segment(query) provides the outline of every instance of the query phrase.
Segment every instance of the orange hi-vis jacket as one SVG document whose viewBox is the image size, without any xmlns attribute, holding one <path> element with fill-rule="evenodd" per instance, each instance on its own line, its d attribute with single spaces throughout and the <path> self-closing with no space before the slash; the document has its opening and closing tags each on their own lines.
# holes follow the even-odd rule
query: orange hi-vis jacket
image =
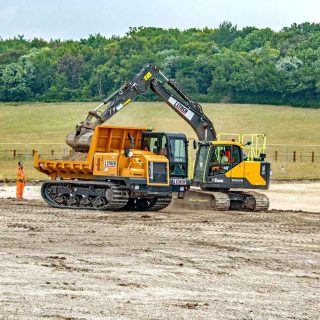
<svg viewBox="0 0 320 320">
<path fill-rule="evenodd" d="M 18 166 L 16 173 L 17 173 L 16 191 L 16 195 L 18 199 L 22 199 L 23 197 L 24 188 L 26 180 L 26 177 L 23 168 L 22 168 Z"/>
<path fill-rule="evenodd" d="M 18 167 L 16 171 L 17 177 L 17 182 L 21 182 L 25 183 L 26 181 L 26 177 L 24 171 L 24 170 L 25 169 Z"/>
</svg>

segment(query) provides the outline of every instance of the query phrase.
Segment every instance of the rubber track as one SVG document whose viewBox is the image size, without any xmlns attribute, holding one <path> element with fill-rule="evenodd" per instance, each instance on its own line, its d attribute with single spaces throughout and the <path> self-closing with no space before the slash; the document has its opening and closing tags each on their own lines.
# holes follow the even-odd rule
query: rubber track
<svg viewBox="0 0 320 320">
<path fill-rule="evenodd" d="M 172 200 L 172 196 L 167 196 L 169 197 L 157 197 L 156 201 L 152 204 L 150 208 L 147 209 L 147 211 L 159 211 L 169 206 Z"/>
<path fill-rule="evenodd" d="M 42 184 L 41 193 L 42 197 L 50 206 L 58 208 L 69 209 L 74 209 L 97 210 L 117 210 L 123 208 L 127 204 L 129 197 L 128 193 L 126 189 L 121 187 L 117 184 L 111 183 L 96 182 L 94 181 L 87 183 L 80 181 L 55 181 L 53 182 L 49 181 Z M 101 207 L 83 206 L 78 205 L 74 206 L 59 204 L 53 201 L 49 196 L 47 191 L 47 187 L 52 186 L 71 186 L 78 187 L 88 187 L 93 186 L 105 189 L 106 191 L 107 187 L 112 187 L 113 191 L 113 196 L 112 201 Z"/>
</svg>

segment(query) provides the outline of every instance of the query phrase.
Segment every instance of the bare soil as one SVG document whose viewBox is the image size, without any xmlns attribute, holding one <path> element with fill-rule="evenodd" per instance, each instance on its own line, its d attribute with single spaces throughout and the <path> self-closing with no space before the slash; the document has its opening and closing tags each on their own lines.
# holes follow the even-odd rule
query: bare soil
<svg viewBox="0 0 320 320">
<path fill-rule="evenodd" d="M 320 291 L 320 213 L 271 210 L 267 212 L 255 213 L 201 211 L 197 212 L 173 212 L 168 210 L 152 213 L 114 212 L 104 212 L 73 210 L 60 210 L 49 207 L 41 200 L 30 200 L 0 199 L 0 319 L 186 319 L 319 319 Z"/>
<path fill-rule="evenodd" d="M 294 181 L 290 182 L 286 181 L 272 181 L 269 190 L 259 190 L 259 192 L 266 194 L 270 201 L 270 205 L 269 209 L 284 210 L 299 210 L 311 212 L 320 212 L 320 182 L 306 182 L 308 181 L 300 182 Z M 28 182 L 25 188 L 24 197 L 29 200 L 41 199 L 40 186 L 39 182 L 32 183 Z M 15 186 L 12 182 L 8 184 L 0 183 L 0 199 L 2 198 L 15 197 Z"/>
</svg>

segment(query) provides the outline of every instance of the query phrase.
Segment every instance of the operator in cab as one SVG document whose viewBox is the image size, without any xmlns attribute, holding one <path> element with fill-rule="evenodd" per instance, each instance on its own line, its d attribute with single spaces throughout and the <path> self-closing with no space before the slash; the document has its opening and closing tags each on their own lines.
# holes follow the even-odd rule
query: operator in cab
<svg viewBox="0 0 320 320">
<path fill-rule="evenodd" d="M 224 165 L 228 165 L 229 161 L 229 160 L 226 154 L 226 151 L 222 149 L 220 152 L 220 164 Z"/>
<path fill-rule="evenodd" d="M 164 147 L 162 147 L 160 151 L 160 155 L 168 156 L 167 151 L 167 143 L 165 143 Z"/>
<path fill-rule="evenodd" d="M 229 159 L 227 155 L 226 156 L 226 151 L 223 149 L 221 149 L 219 153 L 219 158 L 217 159 L 214 152 L 212 162 L 210 168 L 209 175 L 213 175 L 225 173 L 229 168 Z"/>
</svg>

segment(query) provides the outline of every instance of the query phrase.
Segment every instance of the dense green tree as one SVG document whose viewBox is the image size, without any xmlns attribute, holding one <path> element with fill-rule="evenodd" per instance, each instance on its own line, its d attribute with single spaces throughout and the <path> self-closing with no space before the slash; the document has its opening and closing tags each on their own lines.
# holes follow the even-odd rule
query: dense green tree
<svg viewBox="0 0 320 320">
<path fill-rule="evenodd" d="M 150 27 L 133 27 L 123 36 L 114 36 L 107 38 L 100 34 L 92 35 L 79 41 L 54 39 L 49 41 L 38 38 L 27 40 L 21 35 L 5 40 L 0 37 L 0 101 L 63 101 L 100 100 L 119 88 L 126 81 L 130 79 L 147 63 L 153 63 L 159 66 L 168 77 L 175 79 L 180 87 L 193 98 L 202 101 L 287 104 L 303 106 L 320 106 L 320 24 L 312 23 L 293 24 L 276 33 L 268 28 L 260 29 L 250 26 L 239 29 L 230 22 L 225 21 L 215 29 L 206 28 L 202 29 L 192 28 L 185 30 Z M 138 99 L 158 99 L 151 92 Z"/>
<path fill-rule="evenodd" d="M 57 68 L 58 73 L 62 74 L 64 77 L 64 83 L 67 88 L 73 89 L 78 88 L 80 84 L 79 80 L 83 69 L 84 60 L 82 55 L 78 55 L 76 56 L 69 54 L 64 54 L 60 59 L 59 57 Z"/>
<path fill-rule="evenodd" d="M 220 46 L 223 47 L 229 47 L 237 36 L 239 35 L 239 31 L 237 30 L 237 26 L 232 25 L 232 23 L 228 21 L 225 21 L 221 24 L 220 24 L 218 29 L 213 33 L 211 38 Z"/>
<path fill-rule="evenodd" d="M 1 76 L 0 83 L 0 91 L 4 101 L 21 101 L 25 100 L 29 97 L 30 91 L 29 87 L 27 85 L 27 81 L 26 81 L 24 69 L 20 63 L 11 63 L 6 66 L 3 71 Z"/>
</svg>

